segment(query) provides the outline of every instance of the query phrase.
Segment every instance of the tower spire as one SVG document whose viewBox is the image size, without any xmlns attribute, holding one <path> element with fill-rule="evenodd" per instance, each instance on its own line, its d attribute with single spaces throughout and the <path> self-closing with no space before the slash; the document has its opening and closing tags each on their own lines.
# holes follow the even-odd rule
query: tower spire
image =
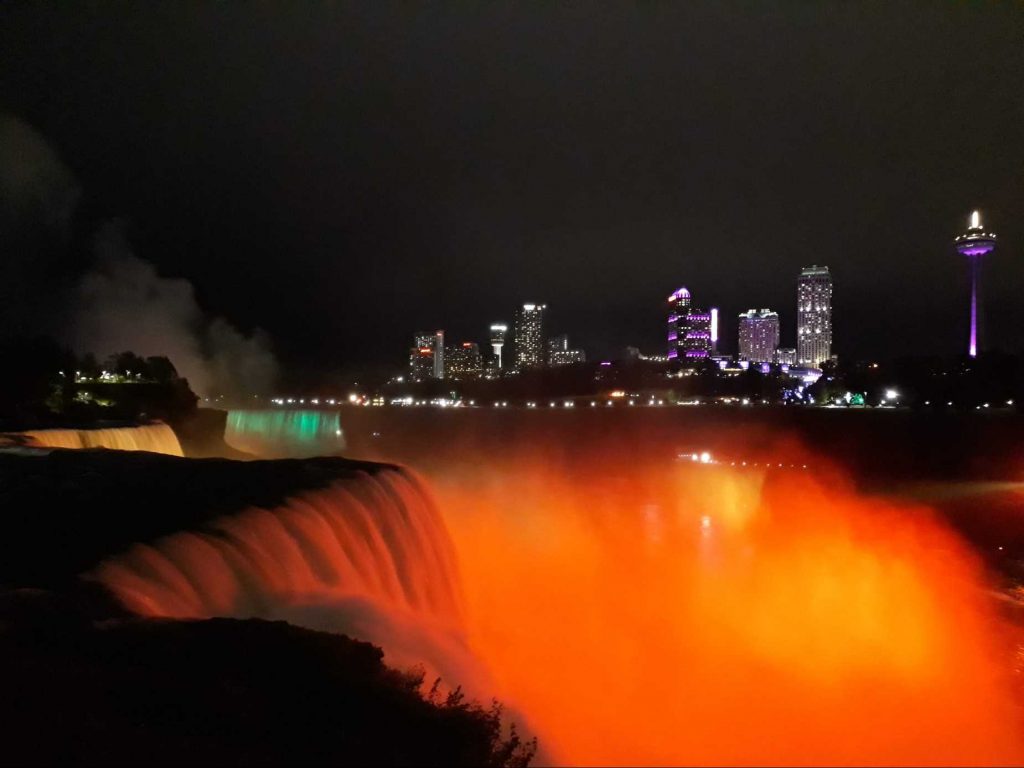
<svg viewBox="0 0 1024 768">
<path fill-rule="evenodd" d="M 971 293 L 970 292 L 968 354 L 972 358 L 977 355 L 979 347 L 979 300 L 980 258 L 996 248 L 996 235 L 982 231 L 980 211 L 974 209 L 969 218 L 969 229 L 955 239 L 955 246 L 958 252 L 970 258 Z"/>
</svg>

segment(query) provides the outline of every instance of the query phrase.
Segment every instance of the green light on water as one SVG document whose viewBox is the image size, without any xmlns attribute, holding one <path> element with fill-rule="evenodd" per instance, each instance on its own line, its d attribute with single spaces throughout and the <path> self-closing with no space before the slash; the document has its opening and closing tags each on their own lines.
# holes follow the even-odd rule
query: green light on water
<svg viewBox="0 0 1024 768">
<path fill-rule="evenodd" d="M 335 411 L 297 410 L 231 410 L 228 415 L 225 438 L 228 443 L 240 449 L 262 454 L 313 455 L 335 453 L 345 447 L 339 413 Z"/>
</svg>

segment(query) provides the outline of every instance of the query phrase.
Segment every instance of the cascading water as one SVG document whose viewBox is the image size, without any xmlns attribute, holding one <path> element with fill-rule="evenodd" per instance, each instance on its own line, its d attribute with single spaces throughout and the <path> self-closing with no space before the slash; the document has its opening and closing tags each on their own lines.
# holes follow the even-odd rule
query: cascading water
<svg viewBox="0 0 1024 768">
<path fill-rule="evenodd" d="M 1018 764 L 1024 750 L 1004 656 L 1007 636 L 985 590 L 985 577 L 964 545 L 925 509 L 909 509 L 862 496 L 838 478 L 801 471 L 742 470 L 713 462 L 670 466 L 639 450 L 625 463 L 619 450 L 581 462 L 552 452 L 538 456 L 537 439 L 501 451 L 499 467 L 475 450 L 437 479 L 444 519 L 413 477 L 398 469 L 365 470 L 263 509 L 253 508 L 129 548 L 89 573 L 141 615 L 185 618 L 215 616 L 274 618 L 375 642 L 394 667 L 422 666 L 481 699 L 495 695 L 529 717 L 549 760 L 580 764 L 757 764 L 767 759 L 786 764 Z M 800 467 L 808 458 L 794 454 L 786 461 Z"/>
<path fill-rule="evenodd" d="M 162 423 L 129 427 L 92 429 L 55 429 L 33 430 L 7 435 L 7 442 L 14 444 L 23 444 L 29 447 L 45 447 L 81 450 L 99 448 L 130 451 L 145 451 L 181 457 L 184 453 L 176 435 L 170 427 Z"/>
<path fill-rule="evenodd" d="M 346 448 L 338 411 L 302 410 L 231 410 L 228 415 L 224 439 L 233 448 L 265 458 L 301 458 L 322 455 L 333 455 Z"/>
<path fill-rule="evenodd" d="M 401 469 L 384 469 L 372 475 L 364 472 L 319 491 L 303 492 L 272 510 L 253 508 L 211 521 L 201 529 L 176 533 L 150 543 L 141 543 L 99 565 L 88 577 L 105 584 L 127 608 L 143 616 L 183 618 L 230 617 L 283 619 L 307 627 L 348 634 L 381 645 L 391 665 L 405 668 L 420 665 L 452 685 L 461 684 L 473 691 L 485 678 L 481 665 L 472 658 L 465 643 L 459 581 L 450 537 L 436 509 L 416 479 Z"/>
</svg>

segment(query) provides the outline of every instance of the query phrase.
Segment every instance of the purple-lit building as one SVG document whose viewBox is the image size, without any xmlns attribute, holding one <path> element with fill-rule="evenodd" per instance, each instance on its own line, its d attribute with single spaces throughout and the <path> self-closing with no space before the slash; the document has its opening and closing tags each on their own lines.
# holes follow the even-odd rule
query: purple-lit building
<svg viewBox="0 0 1024 768">
<path fill-rule="evenodd" d="M 995 249 L 997 237 L 994 233 L 984 231 L 981 223 L 979 211 L 975 210 L 971 215 L 968 228 L 964 233 L 955 238 L 955 247 L 959 253 L 969 258 L 971 283 L 969 322 L 968 356 L 976 357 L 979 346 L 979 296 L 980 262 L 981 258 Z"/>
<path fill-rule="evenodd" d="M 668 354 L 669 360 L 696 360 L 705 359 L 710 356 L 712 347 L 712 313 L 698 308 L 692 305 L 690 292 L 683 286 L 668 297 L 669 308 L 667 328 Z"/>
<path fill-rule="evenodd" d="M 778 314 L 768 309 L 751 309 L 739 315 L 738 342 L 740 357 L 752 362 L 763 363 L 771 363 L 775 358 L 775 354 L 778 347 L 780 331 Z"/>
</svg>

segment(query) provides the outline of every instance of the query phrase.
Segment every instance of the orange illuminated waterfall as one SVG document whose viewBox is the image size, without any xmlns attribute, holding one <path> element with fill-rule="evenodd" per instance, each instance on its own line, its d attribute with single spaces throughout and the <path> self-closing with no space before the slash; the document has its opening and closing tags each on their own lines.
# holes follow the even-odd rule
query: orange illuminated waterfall
<svg viewBox="0 0 1024 768">
<path fill-rule="evenodd" d="M 1013 636 L 994 610 L 983 573 L 964 544 L 928 511 L 861 496 L 838 475 L 665 461 L 649 456 L 564 461 L 524 445 L 491 462 L 477 453 L 433 478 L 441 514 L 408 473 L 390 469 L 303 493 L 272 509 L 252 509 L 214 520 L 205 527 L 137 545 L 100 565 L 93 574 L 134 610 L 149 617 L 264 616 L 349 634 L 381 645 L 390 664 L 420 664 L 482 697 L 494 695 L 524 714 L 548 760 L 570 764 L 1009 764 L 1024 761 L 1020 712 L 1014 696 Z M 798 468 L 806 457 L 786 457 Z"/>
<path fill-rule="evenodd" d="M 105 448 L 119 450 L 155 452 L 179 457 L 184 455 L 180 444 L 173 430 L 163 422 L 139 426 L 95 429 L 49 429 L 26 431 L 16 435 L 27 439 L 27 444 L 34 447 L 43 447 L 73 449 Z"/>
<path fill-rule="evenodd" d="M 384 469 L 374 474 L 360 473 L 354 478 L 339 480 L 327 488 L 302 492 L 273 509 L 254 508 L 216 519 L 200 530 L 180 532 L 150 543 L 140 543 L 102 564 L 89 576 L 107 585 L 126 607 L 141 615 L 182 618 L 222 616 L 273 618 L 371 640 L 384 647 L 389 663 L 404 667 L 420 664 L 452 684 L 481 677 L 465 646 L 459 582 L 450 538 L 432 502 L 411 475 L 398 469 Z"/>
</svg>

